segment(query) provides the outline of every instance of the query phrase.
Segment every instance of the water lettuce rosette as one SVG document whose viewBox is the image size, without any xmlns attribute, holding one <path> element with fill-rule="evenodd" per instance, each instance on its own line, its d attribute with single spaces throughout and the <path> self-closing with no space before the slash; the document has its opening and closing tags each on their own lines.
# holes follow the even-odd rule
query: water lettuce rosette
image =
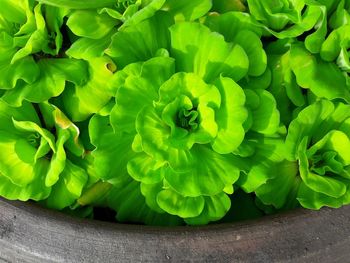
<svg viewBox="0 0 350 263">
<path fill-rule="evenodd" d="M 350 186 L 349 167 L 350 163 L 349 154 L 349 148 L 350 144 L 349 135 L 349 118 L 350 110 L 349 106 L 342 103 L 334 103 L 325 100 L 321 100 L 302 111 L 289 127 L 286 144 L 288 155 L 287 159 L 291 161 L 298 160 L 299 173 L 302 180 L 298 194 L 298 200 L 304 207 L 318 209 L 323 206 L 339 207 L 346 204 L 350 203 Z"/>
<path fill-rule="evenodd" d="M 322 43 L 327 33 L 327 8 L 325 4 L 319 1 L 309 0 L 280 0 L 276 1 L 270 0 L 266 1 L 248 0 L 247 3 L 252 17 L 257 20 L 268 34 L 271 34 L 280 39 L 289 38 L 294 38 L 306 33 L 305 42 L 307 49 L 314 53 L 319 52 Z"/>
<path fill-rule="evenodd" d="M 336 208 L 350 203 L 349 150 L 349 105 L 341 103 L 335 103 L 325 100 L 321 100 L 303 109 L 296 118 L 290 124 L 285 146 L 285 159 L 270 164 L 268 172 L 272 175 L 266 183 L 256 190 L 257 197 L 266 205 L 272 205 L 276 208 L 292 208 L 297 205 L 296 200 L 305 208 L 314 209 L 319 209 L 324 206 Z"/>
<path fill-rule="evenodd" d="M 65 117 L 63 113 L 56 107 L 48 103 L 34 104 L 24 102 L 21 107 L 14 108 L 1 101 L 0 104 L 0 144 L 2 150 L 0 156 L 0 195 L 12 200 L 16 199 L 24 201 L 30 199 L 38 201 L 46 199 L 46 205 L 53 208 L 61 209 L 72 204 L 81 194 L 84 186 L 88 178 L 86 171 L 70 160 L 69 155 L 83 158 L 84 150 L 79 141 L 79 131 L 77 127 Z"/>
<path fill-rule="evenodd" d="M 116 104 L 110 112 L 110 123 L 116 133 L 109 136 L 117 136 L 113 141 L 93 122 L 90 126 L 90 131 L 97 139 L 106 136 L 106 141 L 93 144 L 98 148 L 93 152 L 97 169 L 103 179 L 116 185 L 130 177 L 141 184 L 137 186 L 145 198 L 148 206 L 158 213 L 167 213 L 181 217 L 189 224 L 201 224 L 220 219 L 230 208 L 230 200 L 227 195 L 233 193 L 233 184 L 238 180 L 240 172 L 236 164 L 237 158 L 232 153 L 241 145 L 248 130 L 255 130 L 264 133 L 275 133 L 279 124 L 279 118 L 272 95 L 263 89 L 244 90 L 236 83 L 246 76 L 258 77 L 266 72 L 266 57 L 258 36 L 252 31 L 236 31 L 237 38 L 229 39 L 233 42 L 226 42 L 224 37 L 201 24 L 184 22 L 170 27 L 170 31 L 166 32 L 167 25 L 172 19 L 164 14 L 160 14 L 150 19 L 116 34 L 107 52 L 123 69 L 117 72 L 113 81 L 116 88 Z M 112 153 L 125 152 L 125 158 L 121 159 L 111 168 L 104 168 L 114 158 Z M 129 46 L 120 44 L 130 41 L 147 44 L 130 50 Z M 238 37 L 239 33 L 249 36 L 254 42 L 245 43 Z M 152 34 L 162 35 L 156 41 L 152 38 Z M 158 31 L 149 31 L 150 25 Z M 220 21 L 212 21 L 212 25 L 219 24 Z M 221 25 L 223 31 L 229 23 Z M 257 54 L 255 61 L 250 59 Z"/>
<path fill-rule="evenodd" d="M 250 112 L 244 126 L 246 133 L 250 130 L 265 134 L 274 134 L 279 126 L 279 113 L 276 106 L 276 102 L 272 95 L 266 90 L 271 80 L 271 72 L 266 68 L 267 60 L 260 37 L 262 33 L 260 28 L 255 25 L 249 17 L 240 12 L 231 12 L 221 15 L 214 15 L 206 18 L 205 25 L 212 30 L 212 37 L 208 41 L 215 39 L 214 35 L 218 33 L 224 37 L 226 44 L 221 40 L 214 41 L 218 47 L 216 51 L 212 47 L 212 42 L 204 43 L 200 40 L 202 28 L 199 23 L 197 27 L 187 28 L 180 32 L 171 32 L 168 28 L 174 24 L 174 19 L 164 12 L 160 12 L 152 18 L 115 34 L 111 44 L 106 52 L 114 61 L 120 70 L 130 63 L 147 60 L 155 56 L 159 56 L 170 52 L 170 56 L 176 58 L 176 64 L 181 64 L 182 70 L 186 72 L 198 71 L 203 77 L 204 81 L 210 81 L 220 73 L 231 78 L 244 88 L 246 99 L 246 108 Z M 181 39 L 181 34 L 186 36 L 197 35 L 198 38 Z M 232 50 L 229 57 L 224 57 L 224 53 L 229 49 L 232 44 Z M 127 43 L 141 43 L 131 46 Z M 236 55 L 243 50 L 244 55 Z M 220 67 L 215 66 L 222 62 Z M 185 64 L 184 60 L 190 61 Z M 201 63 L 207 67 L 200 65 Z"/>
<path fill-rule="evenodd" d="M 2 99 L 13 105 L 19 106 L 25 100 L 38 103 L 59 95 L 64 90 L 66 81 L 78 84 L 82 83 L 86 80 L 87 69 L 86 64 L 82 61 L 71 59 L 61 58 L 62 54 L 63 36 L 60 30 L 63 23 L 63 18 L 66 11 L 56 8 L 42 5 L 30 0 L 22 0 L 18 2 L 8 1 L 3 1 L 3 7 L 0 12 L 1 22 L 0 26 L 1 42 L 0 47 L 1 51 L 0 64 L 0 95 L 2 95 Z"/>
</svg>

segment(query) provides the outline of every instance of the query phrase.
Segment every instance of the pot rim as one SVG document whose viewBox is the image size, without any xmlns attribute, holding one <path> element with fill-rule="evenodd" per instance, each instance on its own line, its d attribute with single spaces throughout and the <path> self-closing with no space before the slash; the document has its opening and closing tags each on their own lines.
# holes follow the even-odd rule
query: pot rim
<svg viewBox="0 0 350 263">
<path fill-rule="evenodd" d="M 118 258 L 118 262 L 138 262 L 143 261 L 162 262 L 205 261 L 273 262 L 302 262 L 306 261 L 333 262 L 346 262 L 350 256 L 350 206 L 334 209 L 327 208 L 316 211 L 298 209 L 275 215 L 267 216 L 257 220 L 199 226 L 159 227 L 112 223 L 86 219 L 74 218 L 56 211 L 48 210 L 32 203 L 26 203 L 15 201 L 8 201 L 0 198 L 0 260 L 20 260 L 40 262 L 111 262 Z"/>
</svg>

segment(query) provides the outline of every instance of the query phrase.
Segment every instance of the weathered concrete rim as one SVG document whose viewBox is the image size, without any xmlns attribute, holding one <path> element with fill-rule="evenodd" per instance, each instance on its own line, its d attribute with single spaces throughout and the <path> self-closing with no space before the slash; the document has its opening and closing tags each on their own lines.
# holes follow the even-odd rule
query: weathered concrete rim
<svg viewBox="0 0 350 263">
<path fill-rule="evenodd" d="M 268 217 L 255 221 L 197 227 L 177 227 L 173 228 L 115 224 L 89 220 L 73 218 L 55 211 L 50 211 L 29 203 L 7 201 L 0 198 L 0 262 L 119 262 L 269 262 L 347 262 L 350 257 L 350 206 L 337 209 L 324 209 L 316 211 L 297 210 L 282 214 Z"/>
</svg>

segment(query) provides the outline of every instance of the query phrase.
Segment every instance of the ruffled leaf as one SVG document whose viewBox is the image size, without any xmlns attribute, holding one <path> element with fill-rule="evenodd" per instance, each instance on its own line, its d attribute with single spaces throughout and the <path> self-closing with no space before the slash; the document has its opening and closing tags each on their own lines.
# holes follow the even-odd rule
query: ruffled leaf
<svg viewBox="0 0 350 263">
<path fill-rule="evenodd" d="M 245 132 L 243 127 L 243 123 L 247 117 L 247 112 L 244 106 L 245 104 L 245 95 L 242 89 L 235 82 L 228 78 L 219 77 L 221 78 L 215 82 L 215 86 L 218 88 L 221 95 L 221 107 L 216 112 L 216 120 L 219 129 L 218 134 L 213 143 L 212 146 L 215 151 L 219 153 L 224 154 L 232 152 L 240 145 L 244 138 Z"/>
<path fill-rule="evenodd" d="M 17 106 L 21 104 L 23 100 L 26 100 L 37 103 L 42 102 L 59 95 L 63 92 L 67 81 L 81 86 L 86 81 L 87 71 L 87 66 L 84 61 L 69 59 L 42 59 L 37 64 L 40 69 L 40 78 L 34 83 L 21 86 L 11 90 L 8 90 L 3 97 L 4 100 L 10 104 Z"/>
<path fill-rule="evenodd" d="M 189 218 L 185 218 L 185 222 L 190 225 L 203 225 L 207 224 L 212 221 L 216 221 L 221 219 L 229 210 L 231 206 L 231 201 L 229 197 L 224 193 L 222 193 L 217 195 L 208 197 L 204 197 L 204 203 L 205 201 L 204 207 L 200 215 L 196 217 Z"/>
<path fill-rule="evenodd" d="M 172 190 L 168 189 L 169 190 L 164 190 L 160 192 L 157 196 L 157 201 L 159 205 L 162 209 L 168 213 L 173 215 L 177 215 L 183 218 L 191 217 L 195 217 L 201 214 L 204 208 L 205 203 L 205 199 L 201 196 L 195 197 L 185 197 L 179 194 Z"/>
<path fill-rule="evenodd" d="M 73 204 L 75 200 L 81 196 L 83 188 L 87 181 L 88 176 L 86 172 L 81 168 L 68 161 L 66 162 L 65 168 L 61 175 L 59 180 L 52 188 L 51 194 L 45 202 L 48 207 L 60 210 L 68 206 Z"/>
<path fill-rule="evenodd" d="M 265 90 L 257 89 L 258 90 L 253 90 L 245 89 L 246 98 L 247 102 L 246 101 L 246 106 L 248 109 L 251 120 L 251 124 L 249 128 L 253 131 L 265 134 L 269 134 L 271 135 L 277 132 L 280 122 L 280 114 L 277 108 L 276 101 L 272 94 Z"/>
<path fill-rule="evenodd" d="M 77 10 L 70 14 L 66 24 L 74 34 L 78 36 L 83 37 L 94 39 L 99 39 L 104 37 L 114 28 L 116 24 L 116 20 L 108 15 L 103 13 L 99 15 L 96 10 Z"/>
<path fill-rule="evenodd" d="M 238 163 L 241 170 L 244 171 L 241 175 L 237 183 L 245 192 L 250 193 L 254 191 L 264 184 L 270 179 L 280 172 L 280 167 L 276 164 L 283 162 L 286 156 L 284 141 L 279 136 L 273 137 L 268 137 L 260 134 L 250 133 L 246 137 L 245 141 L 238 150 L 236 154 L 240 155 L 245 158 Z"/>
<path fill-rule="evenodd" d="M 135 156 L 135 154 L 131 148 L 133 137 L 132 135 L 123 135 L 120 133 L 115 133 L 110 125 L 108 117 L 103 117 L 96 114 L 91 120 L 89 126 L 89 133 L 91 137 L 91 141 L 94 146 L 96 146 L 96 150 L 92 154 L 94 158 L 93 169 L 98 177 L 113 184 L 118 184 L 127 180 L 128 180 L 129 176 L 127 172 L 127 164 L 129 160 Z M 116 160 L 115 156 L 120 156 Z"/>
<path fill-rule="evenodd" d="M 111 113 L 111 123 L 116 130 L 131 133 L 135 132 L 135 123 L 137 115 L 144 106 L 148 105 L 152 105 L 154 100 L 157 100 L 158 96 L 158 89 L 165 81 L 169 79 L 174 72 L 174 60 L 166 57 L 161 57 L 159 58 L 154 58 L 144 63 L 132 64 L 126 67 L 123 71 L 119 72 L 115 75 L 115 82 L 120 84 L 116 96 L 117 103 Z"/>
<path fill-rule="evenodd" d="M 319 210 L 321 207 L 326 206 L 334 208 L 339 208 L 344 205 L 346 205 L 350 203 L 350 194 L 348 193 L 346 194 L 346 198 L 334 198 L 330 196 L 320 193 L 313 191 L 307 187 L 304 183 L 301 183 L 300 186 L 297 199 L 303 207 L 310 209 Z"/>
<path fill-rule="evenodd" d="M 84 77 L 89 76 L 89 79 L 85 82 L 81 83 L 77 83 L 73 86 L 68 86 L 63 93 L 60 98 L 64 107 L 64 109 L 68 116 L 74 121 L 83 121 L 93 114 L 99 112 L 109 101 L 113 97 L 112 79 L 115 69 L 115 65 L 111 59 L 107 57 L 92 58 L 88 62 L 89 64 L 88 73 L 85 73 Z"/>
<path fill-rule="evenodd" d="M 112 39 L 112 43 L 106 51 L 106 54 L 112 57 L 120 69 L 129 64 L 134 62 L 145 61 L 155 56 L 156 56 L 158 50 L 169 47 L 169 33 L 168 28 L 173 22 L 171 17 L 164 13 L 158 13 L 158 14 L 147 20 L 133 26 L 127 27 L 123 30 L 115 34 Z"/>
<path fill-rule="evenodd" d="M 141 193 L 140 188 L 140 184 L 135 181 L 129 181 L 120 187 L 116 187 L 111 190 L 108 198 L 108 202 L 109 206 L 117 211 L 117 220 L 123 222 L 145 223 L 149 225 L 172 226 L 177 225 L 181 225 L 182 223 L 181 219 L 178 217 L 163 213 L 158 213 L 153 211 L 147 206 L 144 198 Z"/>
<path fill-rule="evenodd" d="M 29 199 L 38 201 L 47 198 L 51 191 L 51 189 L 45 186 L 45 180 L 48 162 L 40 162 L 36 167 L 35 171 L 35 175 L 29 184 L 24 186 L 20 186 L 15 184 L 8 178 L 6 176 L 0 175 L 0 195 L 10 200 L 15 200 L 28 201 Z"/>
<path fill-rule="evenodd" d="M 247 55 L 242 47 L 236 44 L 228 44 L 221 35 L 212 32 L 206 27 L 198 23 L 180 23 L 170 27 L 171 35 L 171 55 L 175 58 L 176 62 L 177 71 L 193 72 L 208 82 L 213 81 L 221 75 L 232 78 L 233 80 L 237 81 L 244 77 L 247 74 L 249 65 L 249 60 Z"/>
<path fill-rule="evenodd" d="M 34 158 L 36 151 L 35 147 L 34 147 L 24 139 L 20 137 L 14 136 L 11 134 L 0 131 L 0 145 L 2 150 L 0 154 L 0 173 L 5 176 L 9 179 L 15 184 L 19 186 L 25 186 L 32 182 L 35 177 L 35 162 Z"/>
<path fill-rule="evenodd" d="M 318 56 L 314 56 L 308 52 L 305 48 L 298 44 L 299 45 L 292 45 L 291 52 L 291 67 L 296 77 L 297 82 L 301 87 L 309 89 L 317 96 L 323 98 L 332 99 L 341 98 L 350 101 L 350 94 L 346 78 L 336 65 L 322 61 Z"/>
<path fill-rule="evenodd" d="M 231 42 L 238 44 L 243 48 L 247 55 L 249 60 L 249 69 L 248 74 L 252 76 L 258 76 L 264 73 L 266 69 L 267 62 L 267 58 L 260 39 L 261 29 L 252 21 L 250 17 L 238 12 L 232 12 L 217 16 L 209 16 L 206 22 L 210 29 L 223 35 L 226 41 Z"/>
<path fill-rule="evenodd" d="M 310 142 L 315 143 L 326 135 L 330 130 L 335 129 L 341 125 L 345 120 L 349 118 L 350 111 L 349 106 L 341 103 L 335 105 L 331 102 L 326 100 L 322 100 L 309 106 L 299 113 L 298 117 L 290 124 L 286 140 L 286 144 L 288 155 L 288 160 L 294 160 L 297 158 L 297 154 L 298 148 L 302 140 L 306 137 L 308 138 Z"/>
<path fill-rule="evenodd" d="M 167 0 L 165 4 L 162 9 L 165 10 L 169 10 L 170 12 L 171 13 L 175 15 L 175 20 L 183 20 L 192 21 L 197 19 L 203 16 L 211 9 L 212 5 L 211 1 L 209 0 L 193 0 L 190 2 L 186 0 L 179 0 L 175 1 L 171 0 Z"/>
<path fill-rule="evenodd" d="M 164 176 L 164 162 L 159 162 L 151 157 L 143 153 L 139 153 L 133 158 L 129 161 L 127 165 L 127 169 L 129 174 L 134 180 L 139 181 L 145 184 L 153 184 L 158 183 L 163 180 Z"/>
<path fill-rule="evenodd" d="M 181 163 L 187 162 L 188 171 L 176 171 L 170 167 L 166 170 L 165 177 L 166 180 L 173 189 L 184 196 L 191 196 L 193 197 L 203 195 L 214 195 L 223 191 L 226 186 L 231 185 L 239 179 L 239 170 L 236 165 L 235 160 L 232 155 L 221 155 L 204 146 L 199 146 L 195 145 L 188 153 L 188 158 Z"/>
<path fill-rule="evenodd" d="M 110 33 L 103 37 L 99 39 L 84 38 L 80 38 L 73 43 L 66 52 L 66 55 L 78 59 L 84 59 L 89 61 L 90 60 L 94 58 L 103 56 L 105 50 L 107 49 L 111 42 L 111 38 L 115 33 L 114 29 Z"/>
<path fill-rule="evenodd" d="M 261 185 L 255 192 L 256 196 L 266 205 L 273 205 L 277 209 L 281 209 L 287 204 L 292 202 L 296 200 L 296 195 L 298 190 L 300 179 L 297 178 L 298 172 L 298 167 L 296 163 L 285 161 L 282 162 L 271 164 L 272 167 L 267 171 L 273 175 L 269 177 L 272 179 L 267 180 L 265 184 Z"/>
</svg>

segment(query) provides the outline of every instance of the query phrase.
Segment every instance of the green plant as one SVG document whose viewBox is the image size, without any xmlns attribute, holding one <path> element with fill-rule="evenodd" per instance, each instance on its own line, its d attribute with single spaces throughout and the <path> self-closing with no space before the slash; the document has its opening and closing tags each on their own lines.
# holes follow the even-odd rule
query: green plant
<svg viewBox="0 0 350 263">
<path fill-rule="evenodd" d="M 254 217 L 300 206 L 318 210 L 324 206 L 337 207 L 350 204 L 350 136 L 350 97 L 349 64 L 350 2 L 346 0 L 323 1 L 309 0 L 245 1 L 127 0 L 24 0 L 16 1 L 4 0 L 0 12 L 0 196 L 13 200 L 35 200 L 44 206 L 92 218 L 95 206 L 116 210 L 117 221 L 160 225 L 205 224 L 222 219 L 226 221 Z M 248 207 L 236 206 L 234 202 L 242 202 Z"/>
</svg>

